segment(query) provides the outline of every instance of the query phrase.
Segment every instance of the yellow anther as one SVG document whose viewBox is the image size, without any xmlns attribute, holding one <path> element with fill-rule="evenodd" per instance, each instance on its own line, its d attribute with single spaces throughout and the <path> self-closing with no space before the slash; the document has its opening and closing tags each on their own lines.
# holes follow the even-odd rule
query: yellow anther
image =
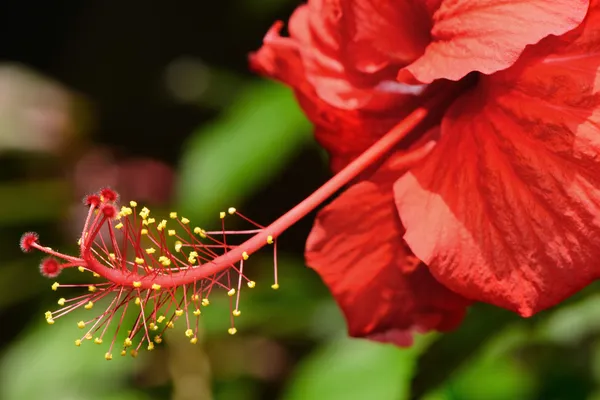
<svg viewBox="0 0 600 400">
<path fill-rule="evenodd" d="M 132 213 L 132 209 L 128 207 L 124 206 L 122 206 L 120 212 L 120 214 L 124 216 L 131 215 Z"/>
<path fill-rule="evenodd" d="M 132 200 L 129 202 L 129 203 L 131 207 L 137 207 L 137 202 Z"/>
<path fill-rule="evenodd" d="M 232 311 L 232 315 L 236 317 L 240 316 L 241 315 L 241 311 L 237 309 L 236 309 Z"/>
<path fill-rule="evenodd" d="M 146 235 L 148 234 L 148 230 L 144 228 L 145 229 L 141 229 L 140 232 L 141 235 Z"/>
<path fill-rule="evenodd" d="M 234 327 L 228 329 L 228 333 L 231 335 L 235 335 L 237 333 L 237 329 Z"/>
<path fill-rule="evenodd" d="M 256 282 L 254 281 L 249 281 L 248 280 L 247 285 L 250 288 L 254 288 L 256 286 Z"/>
<path fill-rule="evenodd" d="M 127 353 L 126 350 L 122 350 L 120 353 L 121 356 L 126 356 Z"/>
<path fill-rule="evenodd" d="M 181 221 L 182 224 L 189 224 L 190 220 L 188 218 L 182 217 L 180 221 Z"/>
<path fill-rule="evenodd" d="M 242 254 L 242 256 L 244 260 L 248 260 L 249 256 L 247 253 L 247 252 L 244 251 Z"/>
<path fill-rule="evenodd" d="M 98 344 L 102 344 L 103 342 L 103 340 L 101 338 L 97 337 L 94 339 L 94 343 Z"/>
<path fill-rule="evenodd" d="M 128 336 L 124 341 L 124 345 L 125 347 L 129 347 L 133 344 L 130 338 Z"/>
<path fill-rule="evenodd" d="M 134 281 L 132 284 L 134 288 L 140 288 L 142 285 L 143 284 L 139 281 Z"/>
<path fill-rule="evenodd" d="M 153 218 L 148 218 L 147 221 L 147 225 L 149 225 L 155 223 L 155 219 Z"/>
<path fill-rule="evenodd" d="M 133 358 L 136 358 L 138 355 L 138 351 L 136 350 L 131 350 L 131 352 L 130 353 Z"/>
<path fill-rule="evenodd" d="M 166 228 L 167 222 L 166 220 L 162 220 L 157 226 L 157 230 L 160 231 L 164 230 Z"/>
<path fill-rule="evenodd" d="M 271 288 L 275 290 L 279 289 L 279 284 L 275 283 L 276 284 L 271 285 Z"/>
<path fill-rule="evenodd" d="M 174 236 L 176 235 L 176 231 L 174 230 L 168 230 L 168 232 L 167 232 L 169 236 Z"/>
<path fill-rule="evenodd" d="M 196 257 L 189 256 L 188 258 L 188 262 L 191 264 L 197 263 L 195 262 L 197 261 Z"/>
<path fill-rule="evenodd" d="M 111 260 L 115 260 L 116 259 L 116 255 L 113 253 L 109 253 L 109 257 Z"/>
<path fill-rule="evenodd" d="M 193 301 L 197 301 L 199 300 L 199 296 L 198 294 L 194 294 L 191 296 L 191 300 Z"/>
<path fill-rule="evenodd" d="M 169 266 L 171 263 L 170 259 L 164 256 L 160 256 L 162 257 L 159 257 L 159 262 L 164 266 Z"/>
<path fill-rule="evenodd" d="M 273 236 L 269 235 L 267 238 L 267 243 L 269 244 L 273 244 Z"/>
<path fill-rule="evenodd" d="M 157 334 L 154 338 L 154 342 L 158 344 L 160 344 L 162 342 L 162 338 L 158 335 Z"/>
<path fill-rule="evenodd" d="M 206 238 L 206 234 L 205 230 L 204 230 L 199 227 L 195 227 L 193 231 L 196 234 L 202 237 L 202 238 Z"/>
<path fill-rule="evenodd" d="M 138 297 L 136 297 L 135 302 L 135 304 L 139 306 L 140 304 L 141 306 L 141 299 Z"/>
<path fill-rule="evenodd" d="M 158 317 L 157 321 L 158 323 L 162 323 L 165 319 L 165 317 L 166 316 L 162 315 Z"/>
<path fill-rule="evenodd" d="M 78 270 L 83 273 L 84 271 L 85 273 L 85 268 L 82 266 L 80 266 L 79 265 Z"/>
<path fill-rule="evenodd" d="M 188 329 L 185 331 L 185 335 L 189 338 L 190 338 L 193 336 L 193 332 L 192 329 Z"/>
<path fill-rule="evenodd" d="M 82 340 L 78 339 L 74 341 L 75 345 L 78 347 L 80 347 L 82 342 L 80 341 Z"/>
<path fill-rule="evenodd" d="M 51 311 L 47 311 L 46 310 L 45 315 L 46 320 L 47 318 L 51 318 L 52 317 L 52 313 Z"/>
<path fill-rule="evenodd" d="M 147 226 L 148 225 L 148 221 L 147 220 L 143 220 L 142 223 L 143 226 Z"/>
<path fill-rule="evenodd" d="M 82 240 L 80 237 L 77 241 L 77 245 L 81 245 L 82 241 Z"/>
<path fill-rule="evenodd" d="M 60 285 L 58 282 L 54 282 L 51 287 L 53 291 L 57 291 L 57 290 Z"/>
<path fill-rule="evenodd" d="M 174 327 L 174 323 L 171 321 L 169 321 L 166 326 L 167 326 L 167 328 L 173 329 Z"/>
<path fill-rule="evenodd" d="M 49 325 L 51 325 L 55 323 L 54 319 L 50 317 L 51 318 L 47 318 L 46 320 Z"/>
<path fill-rule="evenodd" d="M 228 210 L 228 212 L 231 216 L 232 215 L 236 213 L 236 208 L 232 207 L 231 206 Z"/>
<path fill-rule="evenodd" d="M 201 314 L 201 310 L 199 309 L 195 309 L 193 312 L 194 316 L 200 316 Z"/>
<path fill-rule="evenodd" d="M 175 311 L 175 315 L 179 317 L 183 315 L 184 311 L 182 309 L 178 309 L 176 310 Z"/>
<path fill-rule="evenodd" d="M 207 298 L 203 298 L 201 304 L 204 306 L 208 306 L 210 303 L 209 299 Z"/>
<path fill-rule="evenodd" d="M 158 329 L 158 326 L 155 324 L 151 322 L 148 326 L 150 330 L 154 330 Z"/>
<path fill-rule="evenodd" d="M 231 289 L 227 292 L 228 296 L 232 297 L 233 296 L 235 295 L 236 291 L 233 287 L 232 289 Z"/>
<path fill-rule="evenodd" d="M 112 360 L 113 357 L 112 354 L 107 352 L 106 354 L 105 352 L 105 359 L 108 360 Z"/>
<path fill-rule="evenodd" d="M 57 301 L 58 305 L 63 306 L 65 305 L 66 300 L 65 298 L 61 298 Z"/>
<path fill-rule="evenodd" d="M 176 251 L 176 252 L 180 252 L 180 251 L 183 246 L 182 242 L 180 241 L 176 241 L 174 247 Z"/>
<path fill-rule="evenodd" d="M 157 291 L 161 289 L 161 286 L 159 284 L 154 283 L 151 287 L 152 289 Z"/>
<path fill-rule="evenodd" d="M 77 323 L 77 327 L 80 329 L 84 329 L 85 327 L 85 323 L 82 319 L 82 321 L 80 321 Z"/>
<path fill-rule="evenodd" d="M 88 287 L 88 291 L 93 293 L 94 292 L 98 289 L 93 285 L 89 285 Z"/>
<path fill-rule="evenodd" d="M 219 217 L 220 215 L 220 219 L 224 219 L 226 215 L 226 213 L 224 212 L 220 212 Z"/>
<path fill-rule="evenodd" d="M 114 226 L 116 227 L 114 228 L 118 229 L 122 229 L 124 225 L 122 225 L 124 224 L 120 222 Z"/>
<path fill-rule="evenodd" d="M 146 249 L 146 253 L 150 255 L 150 254 L 154 254 L 156 251 L 156 249 L 151 247 Z"/>
<path fill-rule="evenodd" d="M 192 344 L 196 344 L 198 341 L 197 337 L 194 337 L 190 339 L 190 343 Z"/>
<path fill-rule="evenodd" d="M 100 274 L 93 272 L 93 277 L 97 278 L 100 277 Z"/>
<path fill-rule="evenodd" d="M 149 216 L 150 212 L 150 210 L 148 208 L 144 207 L 139 214 L 143 219 L 145 219 Z"/>
<path fill-rule="evenodd" d="M 143 264 L 144 264 L 144 259 L 139 257 L 136 257 L 135 259 L 135 263 L 140 265 Z"/>
<path fill-rule="evenodd" d="M 170 212 L 169 215 L 170 218 L 173 219 L 177 219 L 178 215 L 177 216 L 177 212 Z"/>
<path fill-rule="evenodd" d="M 93 308 L 94 303 L 91 301 L 90 301 L 83 307 L 88 310 L 89 310 Z"/>
<path fill-rule="evenodd" d="M 92 337 L 91 333 L 87 333 L 84 338 L 87 340 L 92 340 L 93 337 Z"/>
</svg>

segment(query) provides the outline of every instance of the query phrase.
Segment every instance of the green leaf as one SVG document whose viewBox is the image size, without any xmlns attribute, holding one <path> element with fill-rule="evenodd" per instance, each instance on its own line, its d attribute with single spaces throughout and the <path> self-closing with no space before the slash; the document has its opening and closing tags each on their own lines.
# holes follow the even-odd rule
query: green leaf
<svg viewBox="0 0 600 400">
<path fill-rule="evenodd" d="M 510 323 L 520 319 L 517 315 L 488 305 L 476 304 L 471 309 L 469 314 L 458 330 L 442 335 L 422 355 L 419 359 L 417 372 L 412 382 L 411 399 L 418 399 L 434 388 L 442 384 L 451 374 L 459 368 L 471 357 L 478 352 L 481 348 L 492 336 Z"/>
<path fill-rule="evenodd" d="M 291 92 L 280 85 L 264 81 L 257 81 L 242 88 L 237 99 L 222 117 L 210 124 L 203 125 L 186 145 L 180 167 L 180 177 L 178 191 L 180 210 L 200 223 L 204 223 L 209 215 L 215 215 L 226 206 L 234 205 L 261 188 L 305 145 L 311 141 L 309 124 L 300 110 Z"/>
<path fill-rule="evenodd" d="M 0 207 L 0 222 L 3 224 L 20 224 L 24 223 L 45 221 L 58 219 L 65 211 L 65 206 L 68 202 L 70 191 L 67 184 L 64 180 L 53 180 L 49 181 L 7 183 L 0 185 L 0 199 L 2 199 L 2 207 Z"/>
<path fill-rule="evenodd" d="M 487 400 L 508 400 L 519 399 L 523 400 L 533 398 L 538 386 L 535 373 L 514 354 L 529 340 L 528 330 L 524 323 L 519 322 L 503 330 L 481 346 L 476 354 L 469 358 L 469 362 L 464 364 L 460 369 L 453 371 L 453 375 L 437 390 L 426 395 L 423 400 L 451 400 L 455 399 L 468 400 L 476 400 L 485 398 Z"/>
<path fill-rule="evenodd" d="M 45 323 L 37 323 L 18 341 L 9 347 L 0 364 L 0 398 L 7 400 L 40 399 L 67 399 L 90 400 L 117 399 L 122 400 L 144 399 L 143 395 L 136 392 L 121 392 L 126 388 L 129 377 L 135 362 L 130 358 L 121 358 L 116 351 L 114 361 L 106 361 L 103 356 L 108 349 L 87 341 L 80 347 L 74 346 L 74 339 L 82 332 L 76 328 L 76 320 L 82 318 L 81 313 L 77 312 L 61 318 L 51 327 Z M 39 319 L 43 321 L 43 312 L 40 312 Z"/>
<path fill-rule="evenodd" d="M 284 400 L 324 399 L 331 400 L 373 399 L 382 400 L 394 400 L 403 399 L 408 396 L 410 381 L 418 354 L 429 341 L 429 336 L 419 338 L 414 346 L 408 349 L 402 349 L 392 346 L 364 340 L 344 338 L 331 342 L 304 360 L 297 370 L 291 385 L 283 397 Z"/>
</svg>

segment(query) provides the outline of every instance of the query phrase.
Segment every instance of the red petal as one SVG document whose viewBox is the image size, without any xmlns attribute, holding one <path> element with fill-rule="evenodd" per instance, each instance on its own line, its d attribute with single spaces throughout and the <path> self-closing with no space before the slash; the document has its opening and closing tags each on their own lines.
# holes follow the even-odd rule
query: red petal
<svg viewBox="0 0 600 400">
<path fill-rule="evenodd" d="M 330 89 L 343 86 L 352 89 L 344 90 L 349 101 L 368 102 L 364 107 L 351 110 L 336 107 L 321 98 L 311 82 L 316 79 L 305 68 L 304 64 L 307 54 L 315 51 L 303 36 L 308 32 L 308 28 L 300 29 L 302 20 L 307 25 L 304 15 L 309 11 L 306 7 L 301 7 L 295 13 L 290 24 L 291 38 L 280 37 L 279 33 L 282 27 L 282 23 L 276 23 L 269 31 L 265 38 L 263 48 L 250 56 L 251 66 L 261 73 L 282 81 L 293 88 L 303 109 L 309 118 L 316 126 L 315 134 L 318 141 L 330 152 L 332 168 L 337 171 L 362 152 L 407 115 L 413 107 L 412 103 L 417 100 L 415 96 L 399 93 L 399 87 L 388 89 L 379 87 L 357 88 L 349 81 L 344 80 L 344 85 L 326 86 Z M 334 74 L 325 69 L 320 74 Z M 390 73 L 389 78 L 391 83 L 395 73 Z"/>
<path fill-rule="evenodd" d="M 443 0 L 434 17 L 434 25 L 431 32 L 433 39 L 422 57 L 417 60 L 400 73 L 399 80 L 407 80 L 406 72 L 410 72 L 420 82 L 428 83 L 441 78 L 459 80 L 470 72 L 477 71 L 488 74 L 507 68 L 516 61 L 527 45 L 534 44 L 548 35 L 560 35 L 577 27 L 586 16 L 589 0 L 519 0 L 509 1 L 487 0 Z"/>
<path fill-rule="evenodd" d="M 403 229 L 394 206 L 392 183 L 403 171 L 394 170 L 392 159 L 370 179 L 354 185 L 320 212 L 314 227 L 308 239 L 306 255 L 307 263 L 319 273 L 332 292 L 345 315 L 350 335 L 389 342 L 402 346 L 410 345 L 413 331 L 446 330 L 455 328 L 461 321 L 469 302 L 440 285 L 431 275 L 426 267 L 410 253 L 402 239 Z"/>
<path fill-rule="evenodd" d="M 397 205 L 406 230 L 405 239 L 414 253 L 429 266 L 432 273 L 440 282 L 464 296 L 510 309 L 527 316 L 558 303 L 600 276 L 600 131 L 600 10 L 595 4 L 583 26 L 560 38 L 548 38 L 527 51 L 513 68 L 483 79 L 477 89 L 454 104 L 442 123 L 442 137 L 438 145 L 422 164 L 402 177 L 395 185 Z"/>
</svg>

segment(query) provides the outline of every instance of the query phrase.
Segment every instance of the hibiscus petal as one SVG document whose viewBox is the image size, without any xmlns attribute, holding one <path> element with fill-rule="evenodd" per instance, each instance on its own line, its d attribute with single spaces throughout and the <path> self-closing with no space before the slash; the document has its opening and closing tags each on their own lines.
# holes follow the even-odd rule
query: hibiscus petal
<svg viewBox="0 0 600 400">
<path fill-rule="evenodd" d="M 249 57 L 251 67 L 258 72 L 282 81 L 293 88 L 301 106 L 311 121 L 316 125 L 315 134 L 318 141 L 331 154 L 331 166 L 334 171 L 338 171 L 377 140 L 396 124 L 414 108 L 418 98 L 410 94 L 409 88 L 403 92 L 396 86 L 382 88 L 354 89 L 355 98 L 370 99 L 369 107 L 364 109 L 346 110 L 335 107 L 318 96 L 305 68 L 303 60 L 304 54 L 311 51 L 302 52 L 302 30 L 296 32 L 309 9 L 301 7 L 292 15 L 290 30 L 295 37 L 290 38 L 279 36 L 283 25 L 280 21 L 275 23 L 265 37 L 263 46 Z"/>
<path fill-rule="evenodd" d="M 410 253 L 402 239 L 403 229 L 394 206 L 392 184 L 401 171 L 395 170 L 393 158 L 385 164 L 370 180 L 355 184 L 320 212 L 307 242 L 306 258 L 307 264 L 316 270 L 333 293 L 346 318 L 350 335 L 407 346 L 411 344 L 413 331 L 445 330 L 454 329 L 461 321 L 470 302 L 453 293 L 437 282 L 422 263 Z"/>
<path fill-rule="evenodd" d="M 481 80 L 477 89 L 454 104 L 443 121 L 441 141 L 424 162 L 399 179 L 395 186 L 397 206 L 406 231 L 405 240 L 416 255 L 428 265 L 432 273 L 440 282 L 464 296 L 510 309 L 527 316 L 558 303 L 600 276 L 600 67 L 600 10 L 595 1 L 584 25 L 560 38 L 550 37 L 526 51 L 514 67 Z"/>
<path fill-rule="evenodd" d="M 586 16 L 589 0 L 520 0 L 510 1 L 488 0 L 443 0 L 434 17 L 434 23 L 431 33 L 433 39 L 423 55 L 399 74 L 399 80 L 408 80 L 407 72 L 424 84 L 440 78 L 459 80 L 470 72 L 477 71 L 488 74 L 507 68 L 516 61 L 527 45 L 534 44 L 549 35 L 560 35 L 577 27 Z"/>
</svg>

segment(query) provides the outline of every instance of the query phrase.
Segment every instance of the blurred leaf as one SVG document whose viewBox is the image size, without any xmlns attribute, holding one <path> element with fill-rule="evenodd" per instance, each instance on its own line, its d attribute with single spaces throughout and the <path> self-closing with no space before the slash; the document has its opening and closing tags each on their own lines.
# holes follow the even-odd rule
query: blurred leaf
<svg viewBox="0 0 600 400">
<path fill-rule="evenodd" d="M 594 294 L 577 302 L 562 307 L 555 310 L 546 317 L 536 328 L 538 339 L 567 344 L 575 344 L 589 336 L 600 332 L 600 320 L 598 316 L 600 313 L 600 295 Z"/>
<path fill-rule="evenodd" d="M 520 319 L 517 315 L 492 306 L 481 304 L 475 304 L 471 309 L 467 317 L 458 330 L 440 336 L 419 358 L 417 372 L 412 382 L 411 399 L 419 399 L 426 393 L 444 382 L 452 373 L 458 369 L 471 357 L 479 351 L 481 347 L 492 337 L 510 323 Z"/>
<path fill-rule="evenodd" d="M 58 219 L 65 211 L 65 206 L 68 202 L 70 193 L 69 188 L 66 182 L 62 180 L 53 180 L 51 181 L 3 183 L 0 187 L 0 199 L 2 199 L 2 207 L 0 207 L 0 223 L 4 225 L 11 224 L 19 224 Z"/>
<path fill-rule="evenodd" d="M 180 208 L 186 215 L 200 222 L 205 222 L 208 215 L 216 215 L 223 207 L 234 205 L 263 186 L 298 152 L 301 147 L 310 141 L 310 127 L 289 90 L 280 85 L 264 81 L 259 81 L 242 88 L 239 97 L 221 117 L 213 123 L 202 126 L 187 144 L 181 161 L 179 186 L 178 191 Z"/>
<path fill-rule="evenodd" d="M 521 323 L 508 329 L 504 330 L 480 348 L 478 353 L 472 357 L 444 383 L 442 387 L 424 397 L 424 400 L 477 400 L 481 399 L 492 400 L 512 400 L 516 399 L 523 400 L 533 398 L 538 385 L 535 375 L 530 369 L 515 356 L 515 350 L 529 341 L 528 331 Z"/>
<path fill-rule="evenodd" d="M 362 400 L 367 399 L 388 400 L 396 400 L 406 398 L 409 391 L 410 381 L 418 354 L 429 341 L 429 337 L 421 337 L 412 348 L 404 349 L 365 340 L 344 338 L 331 342 L 304 360 L 297 369 L 287 393 L 282 397 L 285 400 L 323 399 L 332 400 Z"/>
<path fill-rule="evenodd" d="M 0 365 L 0 396 L 3 400 L 48 399 L 103 400 L 107 399 L 130 400 L 146 399 L 143 394 L 131 391 L 123 392 L 135 363 L 134 359 L 118 357 L 108 363 L 103 357 L 105 349 L 90 342 L 86 342 L 79 348 L 74 345 L 74 340 L 80 332 L 76 327 L 76 320 L 81 317 L 81 313 L 74 313 L 61 318 L 52 327 L 44 323 L 36 324 L 6 351 Z M 40 312 L 38 320 L 43 320 L 43 312 Z"/>
<path fill-rule="evenodd" d="M 39 294 L 40 288 L 45 284 L 49 286 L 48 279 L 40 279 L 40 274 L 35 262 L 24 258 L 18 261 L 9 263 L 4 263 L 0 269 L 0 309 L 34 296 Z M 18 282 L 27 282 L 27 285 L 19 285 Z"/>
</svg>

